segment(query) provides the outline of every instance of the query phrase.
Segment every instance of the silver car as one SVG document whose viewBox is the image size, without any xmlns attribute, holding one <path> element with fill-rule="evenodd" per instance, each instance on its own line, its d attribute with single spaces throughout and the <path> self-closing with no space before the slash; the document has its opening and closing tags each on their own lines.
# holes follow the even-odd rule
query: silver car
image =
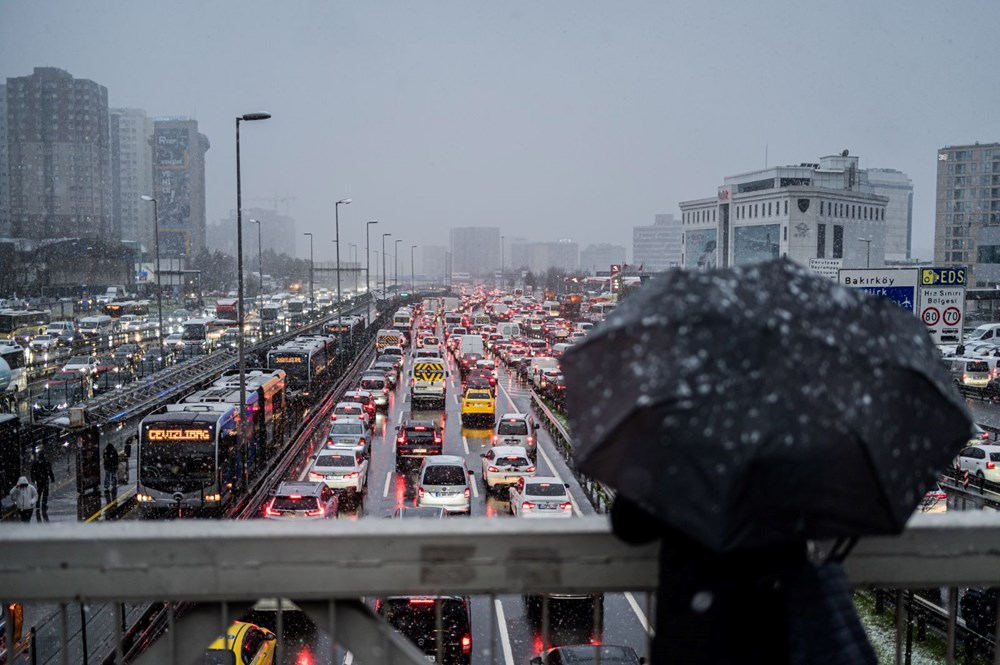
<svg viewBox="0 0 1000 665">
<path fill-rule="evenodd" d="M 420 469 L 417 490 L 417 506 L 438 506 L 455 513 L 471 513 L 471 492 L 472 474 L 462 457 L 450 455 L 433 455 L 425 458 Z"/>
<path fill-rule="evenodd" d="M 386 409 L 388 406 L 389 396 L 389 390 L 388 381 L 381 371 L 378 376 L 372 375 L 362 376 L 360 383 L 360 389 L 370 393 L 377 408 Z"/>
<path fill-rule="evenodd" d="M 366 458 L 370 457 L 371 443 L 371 429 L 361 419 L 334 420 L 326 434 L 327 447 L 335 447 L 346 448 L 358 451 Z"/>
<path fill-rule="evenodd" d="M 271 498 L 265 506 L 264 517 L 270 520 L 308 520 L 337 518 L 338 510 L 338 501 L 332 490 L 322 483 L 314 482 L 282 482 Z"/>
<path fill-rule="evenodd" d="M 537 459 L 537 436 L 536 432 L 540 427 L 531 414 L 519 413 L 504 413 L 497 421 L 492 439 L 493 445 L 523 446 L 532 460 Z"/>
</svg>

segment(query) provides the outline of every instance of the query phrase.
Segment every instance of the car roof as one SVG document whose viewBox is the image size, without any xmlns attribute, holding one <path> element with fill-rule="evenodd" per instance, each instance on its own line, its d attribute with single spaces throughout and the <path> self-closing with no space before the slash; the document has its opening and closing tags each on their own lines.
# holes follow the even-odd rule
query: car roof
<svg viewBox="0 0 1000 665">
<path fill-rule="evenodd" d="M 511 412 L 502 414 L 498 420 L 524 420 L 528 418 L 528 414 L 522 413 Z"/>
<path fill-rule="evenodd" d="M 439 427 L 436 421 L 424 419 L 415 419 L 407 418 L 403 420 L 402 427 L 422 426 L 433 427 Z"/>
<path fill-rule="evenodd" d="M 338 409 L 349 409 L 354 410 L 362 408 L 359 404 L 359 402 L 353 401 L 344 401 L 342 402 L 337 402 L 334 408 L 335 412 Z"/>
<path fill-rule="evenodd" d="M 546 483 L 558 485 L 561 487 L 565 487 L 563 481 L 559 478 L 552 476 L 534 476 L 526 479 L 525 478 L 525 482 L 542 483 Z"/>
<path fill-rule="evenodd" d="M 492 449 L 496 455 L 512 456 L 517 455 L 527 457 L 527 451 L 523 446 L 511 445 L 498 445 L 492 447 Z"/>
<path fill-rule="evenodd" d="M 424 466 L 439 465 L 458 465 L 465 466 L 465 461 L 463 457 L 455 455 L 432 455 L 424 458 Z"/>
<path fill-rule="evenodd" d="M 298 494 L 302 496 L 317 496 L 321 495 L 325 483 L 321 482 L 297 481 L 282 481 L 274 492 L 275 496 L 284 496 L 294 494 Z"/>
</svg>

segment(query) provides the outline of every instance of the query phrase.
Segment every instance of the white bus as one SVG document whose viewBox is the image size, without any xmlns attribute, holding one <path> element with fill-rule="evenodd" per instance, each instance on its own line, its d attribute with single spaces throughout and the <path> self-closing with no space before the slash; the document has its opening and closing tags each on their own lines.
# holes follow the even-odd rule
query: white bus
<svg viewBox="0 0 1000 665">
<path fill-rule="evenodd" d="M 27 378 L 25 354 L 24 348 L 16 344 L 5 343 L 0 345 L 0 361 L 6 364 L 10 371 L 10 383 L 4 388 L 0 386 L 0 412 L 7 412 L 12 413 L 16 411 L 17 401 L 21 395 L 27 395 Z M 0 374 L 2 374 L 2 365 L 0 365 Z"/>
</svg>

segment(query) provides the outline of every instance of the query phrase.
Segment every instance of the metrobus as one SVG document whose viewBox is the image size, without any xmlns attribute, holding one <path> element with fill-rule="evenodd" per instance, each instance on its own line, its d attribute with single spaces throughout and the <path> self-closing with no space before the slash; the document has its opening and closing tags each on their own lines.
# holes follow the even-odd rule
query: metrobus
<svg viewBox="0 0 1000 665">
<path fill-rule="evenodd" d="M 256 392 L 262 410 L 262 422 L 257 423 L 263 434 L 265 450 L 269 454 L 283 442 L 286 428 L 287 384 L 287 374 L 284 370 L 251 369 L 244 372 L 246 392 Z M 227 388 L 231 391 L 239 387 L 239 370 L 229 370 L 213 383 L 213 388 Z M 251 409 L 251 417 L 261 421 L 256 409 Z M 230 392 L 230 399 L 238 403 L 238 397 Z"/>
<path fill-rule="evenodd" d="M 42 311 L 11 311 L 0 311 L 0 338 L 11 339 L 20 342 L 27 343 L 37 334 L 43 333 L 45 326 L 50 322 L 50 313 Z"/>
<path fill-rule="evenodd" d="M 283 369 L 287 375 L 287 383 L 289 390 L 299 391 L 307 395 L 313 392 L 320 392 L 332 383 L 337 344 L 333 338 L 321 336 L 302 336 L 269 351 L 267 357 L 267 369 Z"/>
<path fill-rule="evenodd" d="M 0 395 L 0 412 L 11 413 L 16 411 L 18 398 L 27 391 L 28 385 L 25 352 L 24 348 L 18 345 L 0 344 L 0 359 L 9 367 L 11 374 L 10 382 Z"/>
<path fill-rule="evenodd" d="M 125 301 L 121 302 L 114 302 L 105 304 L 103 308 L 104 314 L 116 318 L 120 318 L 125 315 L 147 316 L 149 311 L 148 302 L 142 301 Z"/>
<path fill-rule="evenodd" d="M 326 335 L 331 336 L 337 339 L 341 349 L 353 349 L 362 340 L 365 327 L 365 321 L 363 317 L 355 315 L 343 317 L 339 319 L 334 319 L 324 324 L 323 330 Z"/>
<path fill-rule="evenodd" d="M 164 412 L 148 416 L 139 424 L 138 466 L 136 500 L 142 511 L 164 508 L 206 510 L 221 513 L 224 506 L 240 493 L 254 463 L 258 461 L 257 439 L 251 417 L 245 422 L 241 438 L 239 428 L 239 406 L 228 403 L 182 403 L 169 405 Z M 248 402 L 256 403 L 257 395 L 248 392 Z M 241 450 L 240 439 L 247 442 L 246 450 Z"/>
<path fill-rule="evenodd" d="M 207 349 L 213 348 L 228 328 L 232 325 L 231 321 L 206 317 L 187 320 L 182 325 L 181 339 L 186 344 L 201 343 Z"/>
</svg>

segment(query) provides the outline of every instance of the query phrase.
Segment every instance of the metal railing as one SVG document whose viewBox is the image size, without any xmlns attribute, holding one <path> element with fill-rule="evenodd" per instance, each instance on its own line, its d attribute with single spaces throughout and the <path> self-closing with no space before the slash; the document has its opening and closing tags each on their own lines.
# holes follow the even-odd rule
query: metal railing
<svg viewBox="0 0 1000 665">
<path fill-rule="evenodd" d="M 219 624 L 205 626 L 204 616 L 235 617 L 261 596 L 292 599 L 364 662 L 391 662 L 385 649 L 386 634 L 353 598 L 402 595 L 479 595 L 655 591 L 659 551 L 656 545 L 632 547 L 613 537 L 606 516 L 593 516 L 551 523 L 481 518 L 419 522 L 373 520 L 300 523 L 175 521 L 153 525 L 138 523 L 15 525 L 5 529 L 4 549 L 0 553 L 0 586 L 8 598 L 24 602 L 86 603 L 193 602 L 207 604 L 200 621 L 178 621 L 168 641 L 175 655 L 184 644 L 207 645 L 219 632 Z M 914 516 L 902 536 L 862 539 L 846 563 L 852 585 L 886 588 L 977 587 L 995 585 L 1000 577 L 1000 514 L 978 512 Z M 956 603 L 952 603 L 948 627 L 950 663 L 955 649 Z M 339 619 L 346 616 L 369 627 L 348 634 Z M 181 623 L 192 625 L 190 635 L 181 629 Z"/>
</svg>

